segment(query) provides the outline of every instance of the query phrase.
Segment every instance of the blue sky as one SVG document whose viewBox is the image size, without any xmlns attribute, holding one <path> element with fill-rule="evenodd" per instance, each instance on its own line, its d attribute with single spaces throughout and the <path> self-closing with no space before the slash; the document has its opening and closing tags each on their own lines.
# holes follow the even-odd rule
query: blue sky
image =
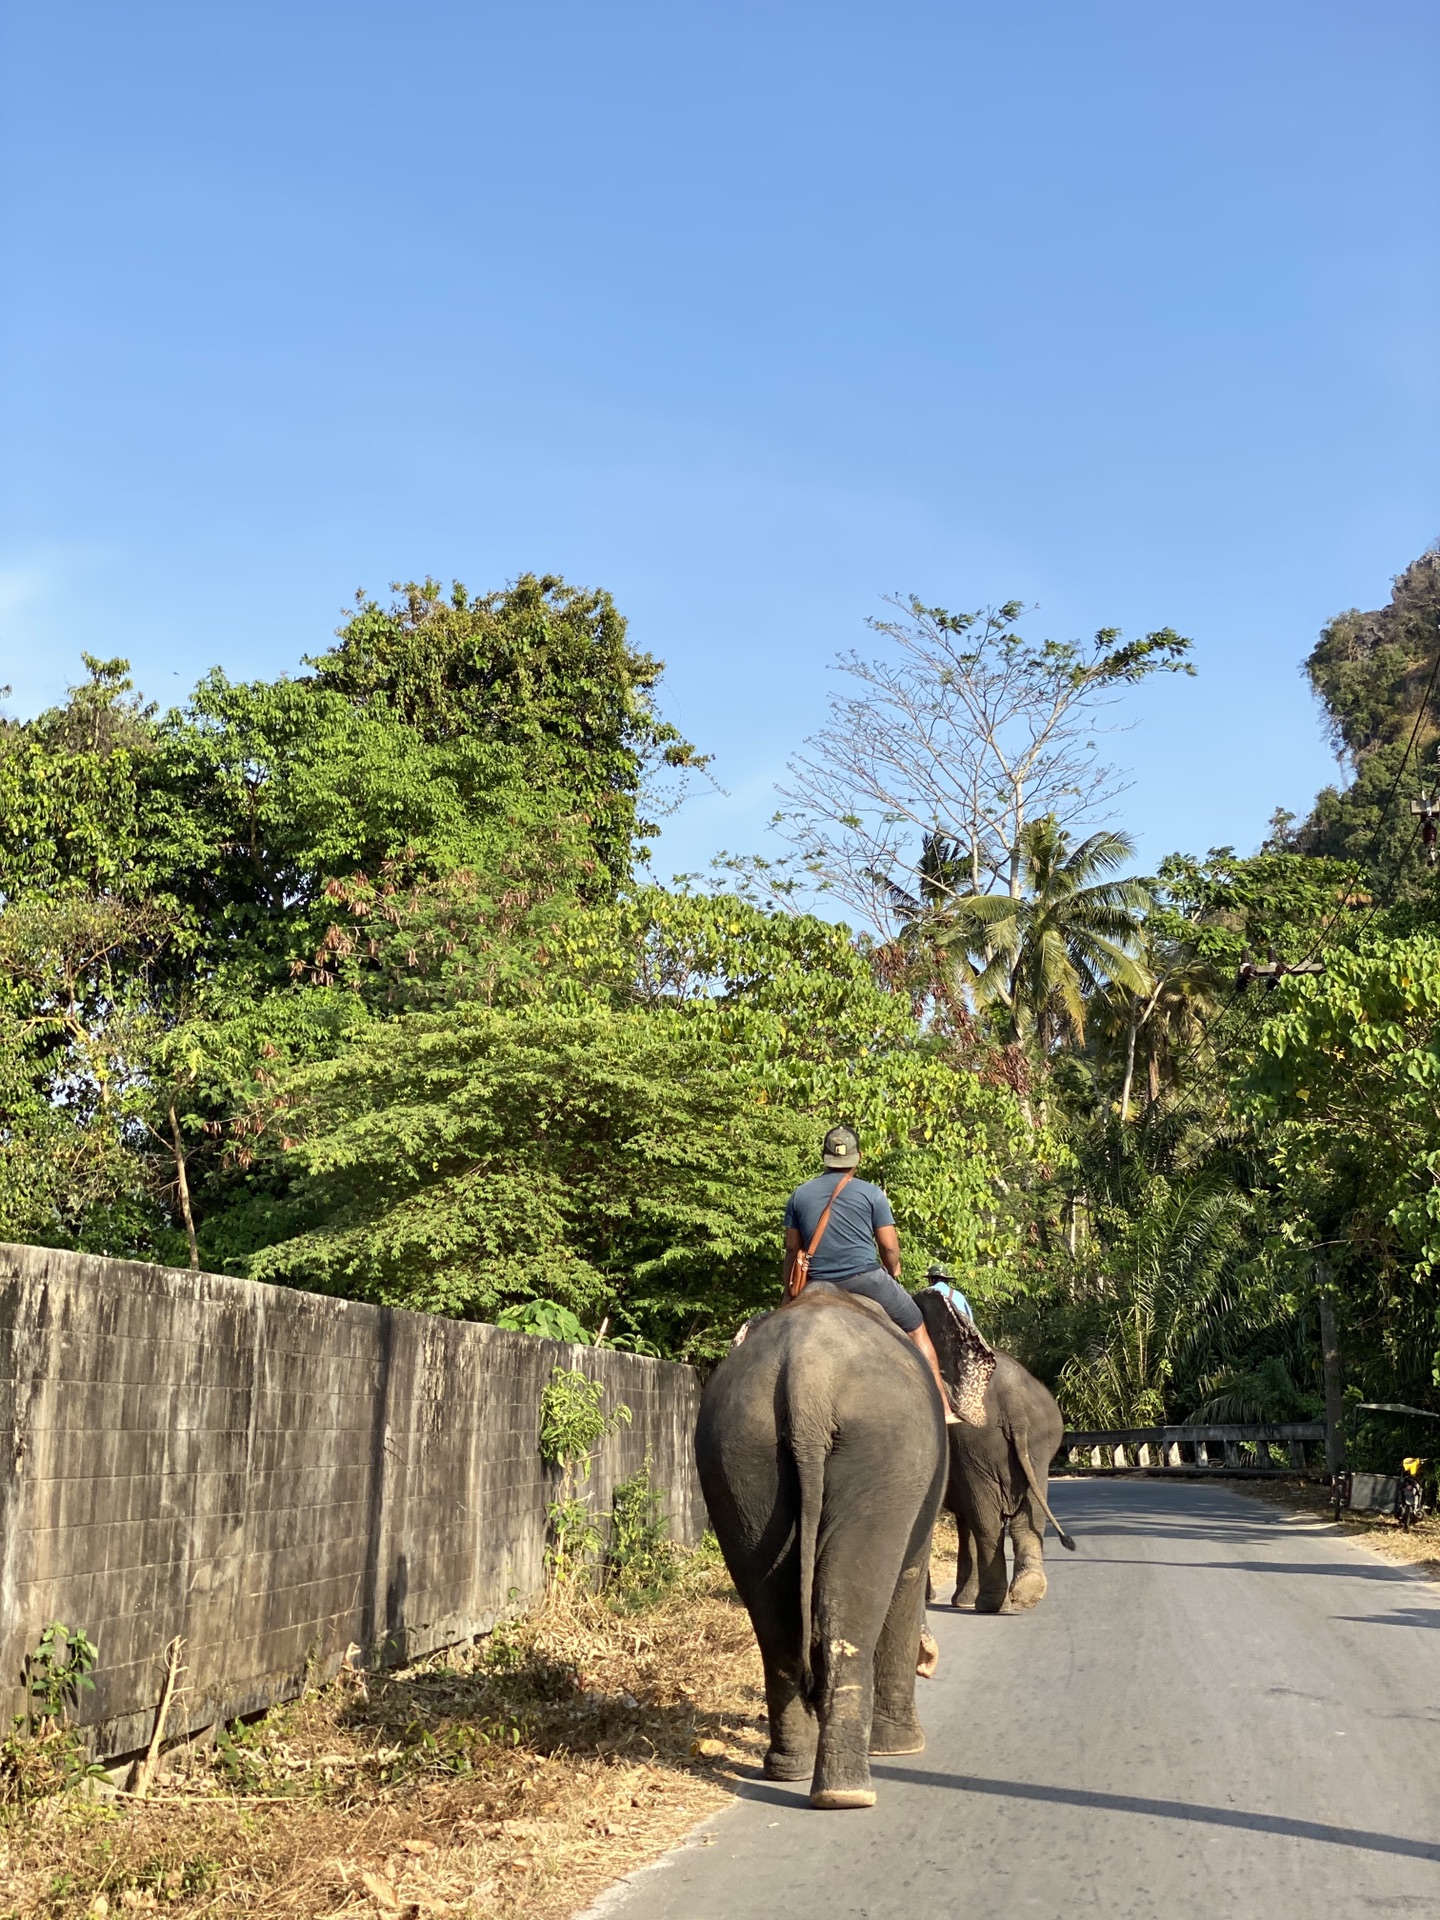
<svg viewBox="0 0 1440 1920">
<path fill-rule="evenodd" d="M 725 794 L 699 795 L 665 834 L 659 868 L 699 867 L 716 848 L 759 850 L 788 752 L 822 720 L 828 661 L 895 590 L 959 608 L 1022 597 L 1052 635 L 1172 624 L 1195 638 L 1199 677 L 1139 691 L 1117 750 L 1136 778 L 1120 812 L 1150 862 L 1173 846 L 1256 845 L 1277 803 L 1300 810 L 1334 769 L 1297 666 L 1330 613 L 1384 601 L 1390 577 L 1439 533 L 1436 219 L 1440 132 L 1433 105 L 1440 11 L 1417 3 L 1005 4 L 478 4 L 304 0 L 236 6 L 53 4 L 9 8 L 0 63 L 7 285 L 0 326 L 0 671 L 21 714 L 57 698 L 87 650 L 128 655 L 152 696 L 175 699 L 216 662 L 234 676 L 277 674 L 324 645 L 353 590 L 431 571 L 484 589 L 533 568 L 613 590 L 639 643 L 668 661 L 665 707 L 715 758 Z"/>
</svg>

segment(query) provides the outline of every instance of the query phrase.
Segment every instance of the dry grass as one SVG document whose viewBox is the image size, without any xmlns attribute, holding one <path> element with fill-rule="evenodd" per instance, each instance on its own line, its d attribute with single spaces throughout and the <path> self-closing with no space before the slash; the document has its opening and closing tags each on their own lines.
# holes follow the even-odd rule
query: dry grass
<svg viewBox="0 0 1440 1920">
<path fill-rule="evenodd" d="M 557 1601 L 481 1642 L 385 1675 L 347 1675 L 235 1733 L 228 1747 L 178 1749 L 152 1800 L 86 1799 L 75 1793 L 0 1810 L 0 1920 L 52 1920 L 153 1911 L 200 1916 L 524 1915 L 543 1920 L 576 1913 L 606 1885 L 658 1854 L 728 1798 L 737 1772 L 759 1762 L 765 1742 L 760 1666 L 748 1620 L 713 1553 L 691 1555 L 669 1596 L 642 1612 L 625 1613 L 589 1596 Z"/>
<path fill-rule="evenodd" d="M 1430 1576 L 1440 1580 L 1440 1518 L 1430 1514 L 1408 1533 L 1389 1515 L 1347 1512 L 1342 1513 L 1339 1524 L 1342 1534 L 1358 1540 L 1385 1559 L 1413 1566 Z M 1259 1500 L 1334 1523 L 1328 1488 L 1298 1479 L 1269 1482 L 1250 1481 L 1229 1483 L 1234 1489 Z"/>
</svg>

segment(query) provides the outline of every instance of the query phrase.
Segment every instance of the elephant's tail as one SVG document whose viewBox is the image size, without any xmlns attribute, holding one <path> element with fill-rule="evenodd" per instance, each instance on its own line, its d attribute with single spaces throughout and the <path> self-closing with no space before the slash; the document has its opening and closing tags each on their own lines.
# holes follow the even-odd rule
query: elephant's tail
<svg viewBox="0 0 1440 1920">
<path fill-rule="evenodd" d="M 800 1495 L 799 1530 L 799 1585 L 802 1671 L 804 1696 L 810 1699 L 813 1689 L 812 1639 L 814 1630 L 813 1601 L 815 1566 L 824 1495 L 824 1454 L 794 1448 Z"/>
<path fill-rule="evenodd" d="M 1055 1529 L 1061 1544 L 1068 1551 L 1076 1551 L 1076 1542 L 1065 1530 L 1052 1511 L 1035 1473 L 1029 1456 L 1027 1438 L 1023 1433 L 1013 1432 L 1011 1437 L 1029 1486 L 1045 1514 Z"/>
</svg>

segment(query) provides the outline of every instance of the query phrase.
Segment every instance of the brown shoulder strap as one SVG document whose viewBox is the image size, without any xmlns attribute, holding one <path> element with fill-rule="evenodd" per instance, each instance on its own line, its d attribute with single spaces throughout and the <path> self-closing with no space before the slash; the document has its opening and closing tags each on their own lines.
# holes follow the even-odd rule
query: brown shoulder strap
<svg viewBox="0 0 1440 1920">
<path fill-rule="evenodd" d="M 797 1253 L 786 1289 L 786 1299 L 794 1299 L 808 1285 L 810 1262 L 822 1242 L 834 1203 L 851 1179 L 856 1176 L 853 1166 L 845 1172 L 833 1191 L 821 1215 L 807 1248 Z"/>
</svg>

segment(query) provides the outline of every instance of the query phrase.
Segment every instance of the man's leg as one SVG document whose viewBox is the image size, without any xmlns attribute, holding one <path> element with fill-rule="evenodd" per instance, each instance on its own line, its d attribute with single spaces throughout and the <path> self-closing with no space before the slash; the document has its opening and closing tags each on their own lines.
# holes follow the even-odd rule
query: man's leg
<svg viewBox="0 0 1440 1920">
<path fill-rule="evenodd" d="M 960 1424 L 959 1417 L 951 1408 L 948 1392 L 941 1371 L 937 1352 L 923 1322 L 920 1327 L 912 1331 L 907 1331 L 907 1336 L 922 1354 L 931 1370 L 944 1407 L 947 1426 Z"/>
<path fill-rule="evenodd" d="M 846 1290 L 872 1300 L 883 1309 L 923 1356 L 930 1369 L 940 1395 L 947 1426 L 959 1424 L 959 1418 L 952 1410 L 937 1354 L 913 1297 L 885 1269 L 877 1268 L 839 1283 Z"/>
</svg>

